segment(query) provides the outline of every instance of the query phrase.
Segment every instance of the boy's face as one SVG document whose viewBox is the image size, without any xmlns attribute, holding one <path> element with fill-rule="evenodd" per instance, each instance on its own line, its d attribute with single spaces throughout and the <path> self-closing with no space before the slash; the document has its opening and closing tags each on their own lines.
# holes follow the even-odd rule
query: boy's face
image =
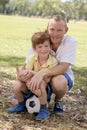
<svg viewBox="0 0 87 130">
<path fill-rule="evenodd" d="M 42 57 L 41 56 L 43 57 L 48 56 L 49 52 L 50 54 L 51 49 L 50 42 L 48 41 L 46 41 L 42 44 L 40 44 L 36 45 L 35 50 L 37 54 L 38 52 L 38 56 Z"/>
</svg>

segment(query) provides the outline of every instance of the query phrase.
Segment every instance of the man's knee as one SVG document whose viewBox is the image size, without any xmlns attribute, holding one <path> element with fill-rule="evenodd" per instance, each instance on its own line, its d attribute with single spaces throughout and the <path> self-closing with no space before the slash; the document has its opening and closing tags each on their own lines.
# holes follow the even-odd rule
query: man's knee
<svg viewBox="0 0 87 130">
<path fill-rule="evenodd" d="M 67 88 L 67 82 L 66 78 L 62 75 L 58 75 L 60 76 L 53 77 L 51 81 L 53 90 L 62 91 L 64 90 L 64 92 Z"/>
</svg>

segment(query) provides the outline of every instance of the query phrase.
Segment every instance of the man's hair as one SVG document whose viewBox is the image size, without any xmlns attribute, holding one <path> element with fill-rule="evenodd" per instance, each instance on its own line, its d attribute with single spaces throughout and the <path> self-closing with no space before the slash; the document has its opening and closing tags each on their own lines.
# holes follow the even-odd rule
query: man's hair
<svg viewBox="0 0 87 130">
<path fill-rule="evenodd" d="M 58 21 L 63 20 L 66 24 L 66 20 L 65 17 L 64 17 L 61 15 L 55 15 L 51 18 L 55 20 L 56 21 Z"/>
<path fill-rule="evenodd" d="M 66 28 L 67 26 L 66 21 L 65 17 L 64 17 L 61 15 L 53 15 L 55 16 L 51 16 L 53 17 L 49 20 L 47 28 L 48 28 L 49 24 L 50 21 L 53 20 L 57 22 L 63 20 L 65 23 Z"/>
<path fill-rule="evenodd" d="M 50 43 L 50 39 L 49 36 L 47 32 L 37 32 L 35 33 L 34 33 L 31 39 L 32 43 L 32 47 L 35 48 L 36 46 L 37 45 L 42 44 L 46 41 L 49 41 Z"/>
</svg>

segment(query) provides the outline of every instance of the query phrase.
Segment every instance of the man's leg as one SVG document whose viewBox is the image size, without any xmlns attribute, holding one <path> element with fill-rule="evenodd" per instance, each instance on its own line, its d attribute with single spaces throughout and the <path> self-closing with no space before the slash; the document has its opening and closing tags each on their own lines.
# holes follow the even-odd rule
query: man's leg
<svg viewBox="0 0 87 130">
<path fill-rule="evenodd" d="M 53 93 L 56 95 L 55 100 L 56 101 L 58 101 L 64 96 L 68 89 L 68 84 L 67 80 L 64 75 L 60 75 L 60 76 L 53 77 L 51 82 L 52 86 Z"/>
<path fill-rule="evenodd" d="M 57 76 L 53 78 L 51 84 L 52 82 L 52 86 L 53 92 L 54 92 L 56 96 L 55 97 L 55 104 L 53 112 L 54 110 L 54 113 L 59 114 L 59 113 L 63 113 L 63 104 L 62 100 L 61 100 L 63 96 L 64 96 L 66 92 L 72 88 L 73 84 L 73 82 L 67 73 L 66 73 L 63 75 Z"/>
<path fill-rule="evenodd" d="M 55 94 L 55 103 L 54 107 L 53 112 L 57 114 L 65 112 L 63 110 L 63 103 L 61 99 L 62 99 L 65 94 L 68 90 L 68 84 L 67 80 L 64 75 L 59 75 L 61 76 L 57 76 L 51 79 L 53 80 L 51 81 L 53 93 Z"/>
</svg>

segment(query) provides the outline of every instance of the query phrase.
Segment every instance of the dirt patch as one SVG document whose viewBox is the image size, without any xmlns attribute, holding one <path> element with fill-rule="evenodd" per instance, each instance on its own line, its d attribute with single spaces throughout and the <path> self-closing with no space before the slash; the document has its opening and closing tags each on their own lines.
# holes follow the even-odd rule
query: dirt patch
<svg viewBox="0 0 87 130">
<path fill-rule="evenodd" d="M 0 81 L 0 130 L 86 130 L 87 128 L 87 95 L 84 91 L 84 87 L 79 87 L 81 88 L 75 91 L 76 92 L 72 91 L 68 92 L 63 99 L 64 103 L 64 105 L 65 113 L 62 115 L 56 115 L 52 113 L 53 106 L 54 102 L 53 97 L 54 99 L 54 95 L 53 94 L 52 99 L 49 105 L 49 110 L 51 111 L 51 115 L 49 119 L 45 121 L 39 122 L 41 121 L 35 121 L 34 116 L 28 113 L 29 112 L 17 114 L 11 114 L 7 113 L 6 109 L 11 106 L 10 102 L 13 94 L 12 91 L 13 87 L 12 89 L 13 83 L 15 81 L 10 81 L 6 80 L 8 81 Z"/>
</svg>

